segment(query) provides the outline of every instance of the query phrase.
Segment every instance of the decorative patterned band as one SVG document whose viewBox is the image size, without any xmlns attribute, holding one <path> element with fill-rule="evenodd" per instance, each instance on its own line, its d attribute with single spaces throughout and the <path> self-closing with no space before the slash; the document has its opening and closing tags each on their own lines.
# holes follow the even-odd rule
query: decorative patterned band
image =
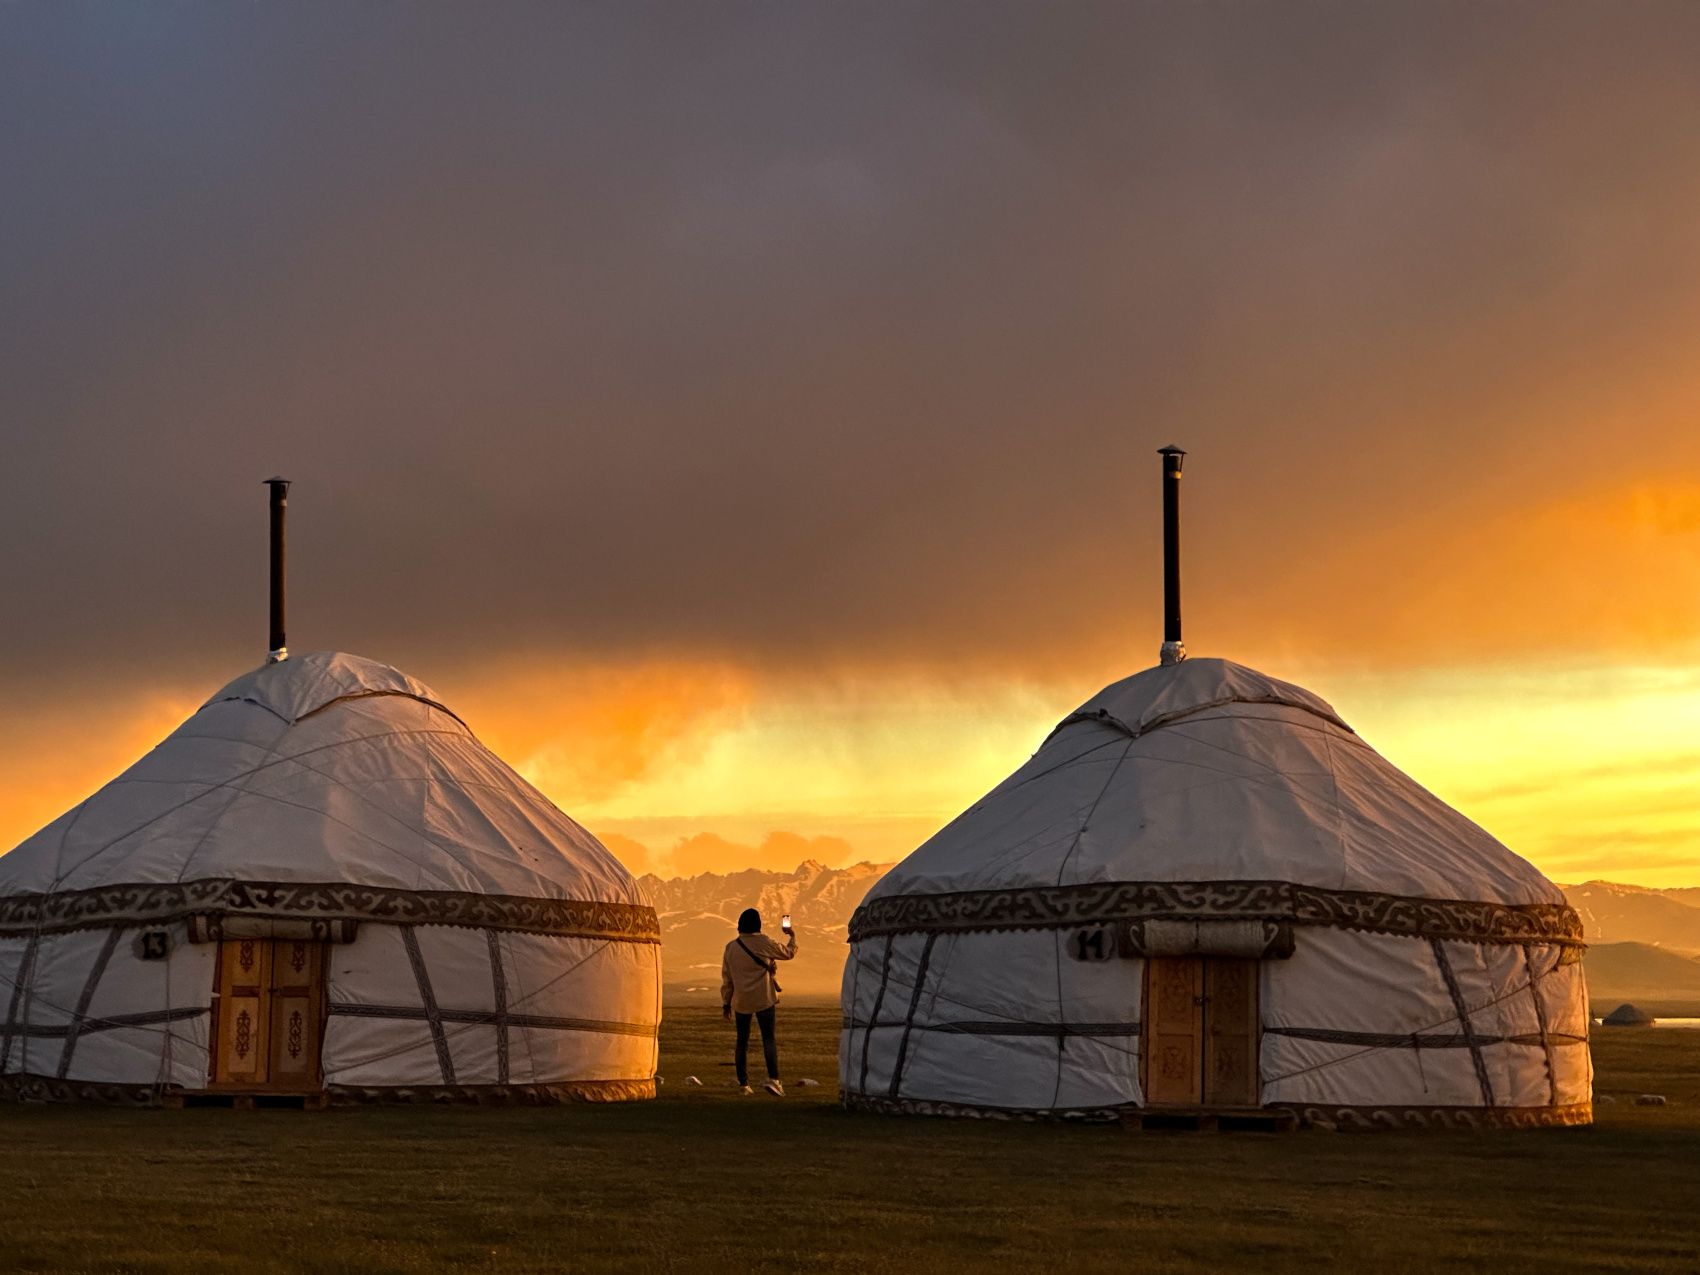
<svg viewBox="0 0 1700 1275">
<path fill-rule="evenodd" d="M 1119 1118 L 1121 1109 L 1111 1106 L 1087 1108 L 1055 1108 L 1045 1109 L 1011 1108 L 918 1099 L 894 1099 L 884 1095 L 853 1093 L 840 1089 L 840 1102 L 848 1110 L 884 1115 L 915 1115 L 1030 1122 L 1074 1121 L 1100 1123 L 1113 1122 Z"/>
<path fill-rule="evenodd" d="M 852 917 L 848 933 L 852 942 L 887 934 L 1067 928 L 1121 921 L 1179 920 L 1184 921 L 1257 920 L 1368 931 L 1402 936 L 1493 944 L 1535 943 L 1584 946 L 1579 914 L 1565 904 L 1505 904 L 1326 889 L 1287 882 L 1226 881 L 1106 883 L 884 896 L 863 903 Z"/>
<path fill-rule="evenodd" d="M 29 1073 L 9 1073 L 0 1076 L 0 1101 L 82 1103 L 116 1106 L 148 1107 L 161 1105 L 163 1089 L 157 1085 L 70 1080 Z"/>
<path fill-rule="evenodd" d="M 656 1098 L 656 1081 L 651 1078 L 643 1080 L 591 1080 L 540 1084 L 413 1086 L 387 1087 L 331 1085 L 326 1088 L 332 1103 L 338 1105 L 404 1103 L 456 1103 L 477 1105 L 530 1106 L 553 1106 L 581 1102 L 606 1103 L 652 1099 Z"/>
<path fill-rule="evenodd" d="M 1269 1103 L 1264 1110 L 1293 1112 L 1303 1125 L 1343 1130 L 1444 1129 L 1521 1129 L 1592 1124 L 1593 1117 L 1591 1101 L 1563 1106 L 1533 1107 L 1350 1106 Z M 1022 1109 L 914 1099 L 900 1099 L 841 1091 L 841 1103 L 848 1109 L 887 1115 L 920 1115 L 1028 1121 L 1085 1121 L 1106 1122 L 1118 1119 L 1124 1110 L 1152 1110 L 1145 1108 L 1107 1106 L 1094 1108 Z"/>
<path fill-rule="evenodd" d="M 653 1099 L 657 1093 L 654 1079 L 642 1080 L 593 1080 L 530 1084 L 474 1086 L 404 1086 L 398 1087 L 328 1086 L 326 1092 L 334 1104 L 427 1103 L 462 1103 L 484 1105 L 550 1106 L 576 1102 L 612 1102 Z M 166 1097 L 184 1093 L 179 1087 L 67 1080 L 26 1073 L 0 1074 L 0 1100 L 99 1104 L 148 1107 L 162 1105 Z"/>
<path fill-rule="evenodd" d="M 254 882 L 223 878 L 174 883 L 124 883 L 73 891 L 19 894 L 0 897 L 0 937 L 174 921 L 200 914 L 310 921 L 365 921 L 394 924 L 460 926 L 648 944 L 660 943 L 660 928 L 654 909 L 643 905 L 444 891 L 418 891 L 344 883 Z"/>
<path fill-rule="evenodd" d="M 1349 1130 L 1434 1129 L 1524 1129 L 1587 1125 L 1593 1122 L 1592 1102 L 1588 1101 L 1574 1104 L 1539 1107 L 1482 1107 L 1272 1104 L 1297 1115 L 1303 1125 Z"/>
</svg>

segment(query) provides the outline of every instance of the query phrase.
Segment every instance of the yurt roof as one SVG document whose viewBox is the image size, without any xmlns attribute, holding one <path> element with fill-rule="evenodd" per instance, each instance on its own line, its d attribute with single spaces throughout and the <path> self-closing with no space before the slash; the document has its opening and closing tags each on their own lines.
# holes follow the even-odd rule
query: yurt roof
<svg viewBox="0 0 1700 1275">
<path fill-rule="evenodd" d="M 291 724 L 342 700 L 369 696 L 396 695 L 408 697 L 449 713 L 437 695 L 425 684 L 393 667 L 360 656 L 338 652 L 313 652 L 280 662 L 265 664 L 233 680 L 206 701 L 203 708 L 222 702 L 238 701 L 257 705 Z"/>
<path fill-rule="evenodd" d="M 1175 883 L 1204 896 L 1220 882 L 1238 906 L 1257 914 L 1257 888 L 1285 896 L 1265 910 L 1275 916 L 1292 911 L 1292 886 L 1325 892 L 1334 900 L 1361 893 L 1380 909 L 1421 907 L 1426 899 L 1537 908 L 1571 927 L 1561 892 L 1528 863 L 1377 754 L 1314 693 L 1227 660 L 1195 658 L 1146 670 L 1106 688 L 1064 719 L 1027 763 L 895 867 L 871 892 L 852 932 L 902 927 L 904 917 L 971 927 L 976 916 L 1049 923 L 1065 895 L 1077 915 L 1091 915 L 1093 890 L 1113 884 Z M 1177 894 L 1174 906 L 1187 914 L 1207 908 L 1207 898 L 1186 906 Z M 1158 890 L 1148 903 L 1158 914 L 1172 890 Z M 1496 923 L 1489 914 L 1458 928 Z"/>
<path fill-rule="evenodd" d="M 1157 666 L 1111 684 L 1063 720 L 1059 729 L 1081 719 L 1095 718 L 1109 722 L 1130 735 L 1140 734 L 1212 708 L 1234 705 L 1277 705 L 1307 713 L 1350 733 L 1350 729 L 1327 702 L 1304 688 L 1223 659 L 1197 658 L 1166 666 Z"/>
<path fill-rule="evenodd" d="M 193 905 L 198 883 L 231 893 L 218 883 L 243 882 L 241 897 L 304 895 L 297 883 L 368 887 L 377 903 L 324 902 L 321 911 L 390 909 L 395 920 L 440 919 L 487 896 L 639 907 L 654 921 L 633 878 L 601 844 L 481 744 L 427 686 L 386 665 L 345 653 L 307 653 L 245 673 L 214 695 L 187 721 L 128 770 L 0 859 L 0 900 L 27 894 L 58 896 L 57 912 L 84 905 L 62 902 L 85 891 L 103 891 L 101 907 L 111 906 L 115 887 L 170 886 Z M 438 896 L 424 912 L 408 900 L 423 891 Z"/>
</svg>

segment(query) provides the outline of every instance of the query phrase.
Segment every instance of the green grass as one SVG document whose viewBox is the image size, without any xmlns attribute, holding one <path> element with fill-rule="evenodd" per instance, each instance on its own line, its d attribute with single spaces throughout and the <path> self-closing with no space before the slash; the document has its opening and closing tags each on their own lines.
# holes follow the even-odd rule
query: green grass
<svg viewBox="0 0 1700 1275">
<path fill-rule="evenodd" d="M 836 1007 L 788 1005 L 781 1012 L 782 1058 L 792 1097 L 739 1097 L 729 1085 L 729 1027 L 703 1007 L 670 1008 L 663 1035 L 663 1098 L 653 1103 L 532 1110 L 364 1109 L 324 1113 L 0 1108 L 0 1270 L 409 1271 L 433 1268 L 711 1270 L 735 1269 L 1144 1271 L 1374 1267 L 1377 1273 L 1467 1265 L 1504 1271 L 1695 1271 L 1700 1254 L 1700 1032 L 1630 1028 L 1596 1033 L 1599 1092 L 1667 1094 L 1670 1107 L 1601 1104 L 1593 1129 L 1451 1134 L 1126 1134 L 1115 1128 L 849 1116 L 835 1106 Z"/>
</svg>

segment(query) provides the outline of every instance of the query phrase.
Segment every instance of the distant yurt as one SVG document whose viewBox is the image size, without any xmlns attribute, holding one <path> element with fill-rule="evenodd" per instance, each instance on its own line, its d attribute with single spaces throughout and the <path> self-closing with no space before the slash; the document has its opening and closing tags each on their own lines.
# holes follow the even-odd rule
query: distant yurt
<svg viewBox="0 0 1700 1275">
<path fill-rule="evenodd" d="M 1581 919 L 1538 871 L 1382 758 L 1314 693 L 1222 659 L 1186 659 L 1180 640 L 1178 581 L 1178 449 L 1164 449 L 1166 630 L 1162 664 L 1110 686 L 1064 718 L 1025 765 L 887 873 L 853 916 L 843 985 L 840 1084 L 847 1106 L 880 1112 L 962 1115 L 1317 1122 L 1339 1127 L 1564 1125 L 1591 1121 L 1591 1078 Z"/>
<path fill-rule="evenodd" d="M 1631 1003 L 1622 1003 L 1601 1020 L 1603 1026 L 1653 1026 L 1658 1022 L 1655 1017 Z"/>
<path fill-rule="evenodd" d="M 0 1095 L 22 1098 L 172 1104 L 412 1100 L 528 1103 L 653 1097 L 661 983 L 658 920 L 634 879 L 600 843 L 492 754 L 429 688 L 391 667 L 344 653 L 289 656 L 282 637 L 282 484 L 274 485 L 272 659 L 229 684 L 130 769 L 0 859 Z"/>
</svg>

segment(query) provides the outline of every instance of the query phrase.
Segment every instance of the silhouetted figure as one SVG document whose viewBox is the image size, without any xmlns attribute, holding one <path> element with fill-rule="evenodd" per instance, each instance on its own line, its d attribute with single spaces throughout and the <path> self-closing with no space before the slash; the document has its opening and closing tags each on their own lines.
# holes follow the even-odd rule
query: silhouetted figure
<svg viewBox="0 0 1700 1275">
<path fill-rule="evenodd" d="M 776 1096 L 785 1096 L 778 1068 L 775 1015 L 779 986 L 776 977 L 776 961 L 793 959 L 797 951 L 797 939 L 786 918 L 782 926 L 787 941 L 782 945 L 762 933 L 760 913 L 752 907 L 739 915 L 738 936 L 728 943 L 723 957 L 721 990 L 724 1017 L 736 1020 L 735 1062 L 737 1081 L 745 1095 L 753 1092 L 748 1082 L 747 1057 L 752 1016 L 760 1027 L 768 1079 L 764 1089 Z"/>
</svg>

